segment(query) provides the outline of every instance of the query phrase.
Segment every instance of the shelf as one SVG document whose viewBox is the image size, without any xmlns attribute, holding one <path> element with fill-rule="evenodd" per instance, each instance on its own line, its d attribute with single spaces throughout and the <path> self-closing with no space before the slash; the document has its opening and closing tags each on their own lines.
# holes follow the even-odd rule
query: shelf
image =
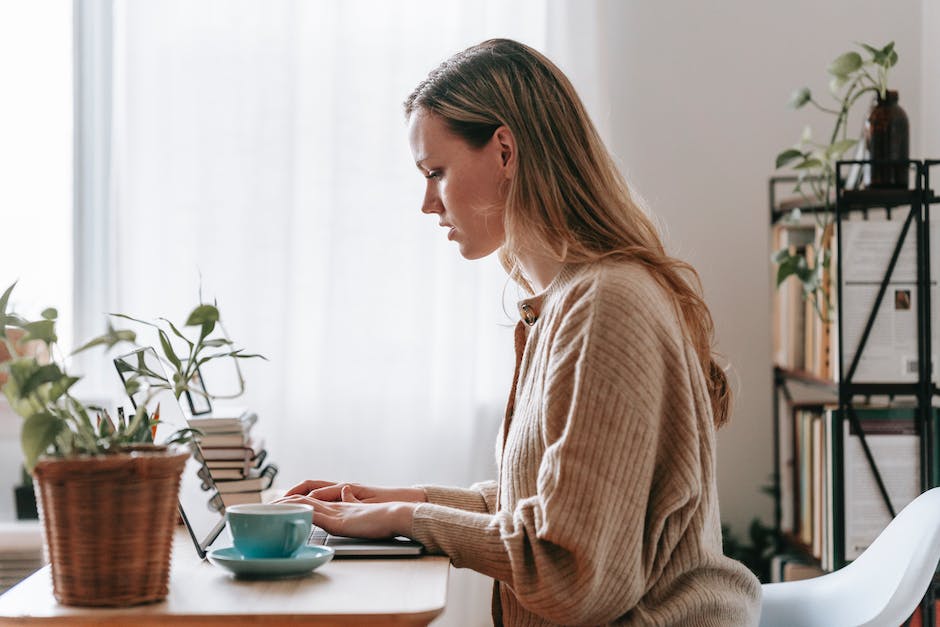
<svg viewBox="0 0 940 627">
<path fill-rule="evenodd" d="M 922 197 L 918 190 L 900 189 L 864 189 L 862 190 L 843 190 L 841 197 L 841 205 L 846 209 L 857 209 L 886 208 L 916 204 Z"/>
<path fill-rule="evenodd" d="M 854 383 L 842 386 L 847 392 L 851 396 L 887 395 L 900 396 L 916 396 L 919 392 L 917 383 Z"/>
<path fill-rule="evenodd" d="M 897 383 L 861 382 L 842 386 L 850 396 L 916 396 L 919 392 L 917 383 Z M 784 368 L 779 366 L 774 366 L 774 374 L 776 378 L 792 381 L 826 390 L 834 394 L 838 394 L 839 384 L 833 380 L 824 379 L 804 370 Z M 932 388 L 932 395 L 940 395 L 940 388 L 936 384 Z"/>
<path fill-rule="evenodd" d="M 837 393 L 837 384 L 831 380 L 821 378 L 805 370 L 784 368 L 779 366 L 774 366 L 774 373 L 776 377 L 805 384 L 824 389 L 833 393 Z"/>
</svg>

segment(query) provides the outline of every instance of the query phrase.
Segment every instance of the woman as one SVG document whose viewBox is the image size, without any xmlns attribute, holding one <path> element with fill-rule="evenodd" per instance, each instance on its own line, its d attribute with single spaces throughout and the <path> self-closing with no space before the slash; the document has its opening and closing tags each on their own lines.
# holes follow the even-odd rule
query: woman
<svg viewBox="0 0 940 627">
<path fill-rule="evenodd" d="M 515 329 L 516 372 L 497 448 L 498 479 L 465 489 L 430 486 L 386 488 L 309 480 L 289 490 L 286 500 L 313 504 L 316 524 L 335 534 L 368 537 L 408 536 L 421 542 L 428 551 L 449 555 L 455 566 L 471 568 L 496 579 L 493 608 L 495 624 L 745 625 L 757 622 L 760 592 L 758 581 L 744 566 L 722 555 L 715 473 L 715 429 L 728 420 L 730 397 L 726 376 L 711 354 L 712 322 L 692 267 L 667 255 L 655 229 L 631 195 L 566 76 L 540 53 L 511 40 L 490 40 L 448 59 L 414 90 L 405 103 L 411 149 L 427 183 L 422 212 L 436 215 L 465 258 L 477 259 L 498 251 L 507 273 L 531 295 L 519 303 L 520 319 Z"/>
</svg>

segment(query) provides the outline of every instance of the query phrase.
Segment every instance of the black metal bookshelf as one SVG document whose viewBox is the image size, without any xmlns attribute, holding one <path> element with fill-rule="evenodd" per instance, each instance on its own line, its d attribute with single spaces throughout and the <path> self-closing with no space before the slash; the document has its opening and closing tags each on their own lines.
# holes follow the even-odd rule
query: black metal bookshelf
<svg viewBox="0 0 940 627">
<path fill-rule="evenodd" d="M 940 160 L 906 160 L 902 161 L 839 161 L 836 168 L 836 189 L 832 204 L 834 208 L 836 262 L 836 308 L 843 304 L 842 221 L 851 214 L 858 213 L 866 220 L 870 210 L 884 211 L 887 219 L 903 219 L 904 223 L 879 287 L 873 306 L 866 316 L 861 338 L 854 355 L 847 359 L 843 335 L 844 316 L 838 316 L 838 381 L 823 379 L 810 372 L 773 366 L 774 396 L 773 418 L 774 474 L 774 523 L 777 534 L 778 552 L 789 551 L 806 556 L 810 562 L 817 563 L 810 549 L 792 534 L 782 534 L 780 422 L 781 394 L 789 408 L 793 403 L 790 385 L 796 383 L 830 397 L 838 403 L 840 420 L 848 420 L 859 441 L 885 505 L 892 518 L 896 515 L 877 464 L 871 453 L 855 409 L 874 397 L 902 398 L 914 407 L 916 427 L 920 442 L 920 482 L 921 492 L 937 485 L 940 477 L 934 476 L 936 459 L 933 404 L 939 388 L 934 384 L 931 356 L 931 341 L 930 206 L 940 201 L 931 188 L 931 169 L 940 164 Z M 910 236 L 915 238 L 917 275 L 916 279 L 917 379 L 909 383 L 856 382 L 855 375 L 902 249 Z M 911 189 L 845 189 L 845 168 L 867 168 L 873 165 L 906 165 L 911 172 L 914 185 Z M 769 184 L 770 218 L 771 226 L 786 218 L 795 209 L 807 214 L 824 213 L 826 207 L 809 199 L 778 201 L 778 188 L 781 184 L 797 182 L 796 176 L 771 177 Z M 921 605 L 924 625 L 935 625 L 934 600 L 940 581 L 936 576 Z M 836 558 L 834 568 L 845 566 L 844 558 Z"/>
</svg>

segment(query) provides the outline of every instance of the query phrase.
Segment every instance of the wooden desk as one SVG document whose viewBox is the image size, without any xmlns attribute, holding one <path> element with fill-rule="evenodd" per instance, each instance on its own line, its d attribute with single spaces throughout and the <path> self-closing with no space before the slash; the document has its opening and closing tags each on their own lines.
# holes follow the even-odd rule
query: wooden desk
<svg viewBox="0 0 940 627">
<path fill-rule="evenodd" d="M 199 559 L 184 529 L 175 537 L 168 596 L 163 602 L 127 608 L 82 608 L 59 605 L 53 596 L 49 566 L 44 567 L 0 597 L 0 624 L 131 625 L 265 625 L 269 624 L 312 625 L 426 625 L 444 610 L 450 561 L 445 557 L 354 559 L 335 559 L 305 577 L 294 579 L 249 581 L 234 579 L 227 571 Z"/>
</svg>

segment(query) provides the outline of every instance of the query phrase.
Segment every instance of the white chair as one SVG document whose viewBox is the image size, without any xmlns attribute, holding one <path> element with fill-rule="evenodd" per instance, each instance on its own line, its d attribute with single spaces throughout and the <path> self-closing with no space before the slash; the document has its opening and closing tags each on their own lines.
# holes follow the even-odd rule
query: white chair
<svg viewBox="0 0 940 627">
<path fill-rule="evenodd" d="M 764 584 L 760 627 L 838 627 L 843 626 L 898 627 L 911 615 L 926 592 L 940 560 L 940 488 L 934 488 L 922 494 L 904 508 L 865 551 L 843 569 L 805 581 Z"/>
</svg>

